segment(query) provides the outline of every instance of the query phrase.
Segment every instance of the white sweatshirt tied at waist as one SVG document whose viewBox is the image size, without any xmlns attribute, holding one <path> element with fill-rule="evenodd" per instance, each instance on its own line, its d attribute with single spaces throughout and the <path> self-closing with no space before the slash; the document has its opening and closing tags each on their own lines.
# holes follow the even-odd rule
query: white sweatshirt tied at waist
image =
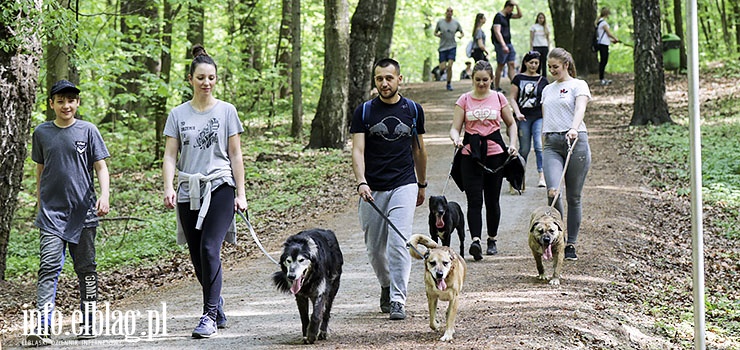
<svg viewBox="0 0 740 350">
<path fill-rule="evenodd" d="M 182 171 L 178 172 L 178 186 L 186 182 L 189 184 L 189 194 L 190 210 L 199 210 L 195 229 L 200 230 L 205 217 L 210 206 L 212 189 L 212 181 L 219 178 L 228 177 L 232 177 L 232 173 L 231 169 L 223 169 L 206 176 L 200 173 L 194 174 L 189 174 Z M 236 226 L 234 217 L 224 240 L 230 243 L 236 243 Z M 186 244 L 184 232 L 178 214 L 177 216 L 177 225 L 178 229 L 177 244 Z M 205 183 L 203 199 L 201 204 L 201 183 Z"/>
</svg>

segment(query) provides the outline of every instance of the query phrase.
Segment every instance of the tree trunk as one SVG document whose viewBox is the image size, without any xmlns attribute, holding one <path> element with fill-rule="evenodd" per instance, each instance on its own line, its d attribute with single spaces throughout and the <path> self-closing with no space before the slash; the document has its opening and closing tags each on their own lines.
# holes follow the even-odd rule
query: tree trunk
<svg viewBox="0 0 740 350">
<path fill-rule="evenodd" d="M 578 72 L 584 75 L 598 73 L 598 65 L 597 54 L 591 50 L 591 44 L 595 31 L 595 27 L 597 8 L 596 0 L 575 0 L 575 13 L 579 14 L 575 16 L 574 31 L 574 35 L 573 39 L 574 45 L 572 53 Z"/>
<path fill-rule="evenodd" d="M 552 18 L 552 24 L 555 46 L 560 47 L 572 52 L 573 48 L 573 25 L 571 20 L 573 13 L 573 0 L 548 0 Z"/>
<path fill-rule="evenodd" d="M 78 77 L 72 77 L 70 65 L 70 56 L 72 52 L 72 45 L 68 44 L 61 38 L 57 38 L 54 31 L 49 31 L 45 45 L 46 81 L 46 91 L 48 92 L 56 81 L 63 79 L 69 80 L 76 84 L 79 84 Z M 58 8 L 68 9 L 70 6 L 70 0 L 56 0 Z M 46 121 L 54 120 L 56 116 L 53 109 L 47 107 L 46 112 Z M 49 96 L 44 97 L 45 101 Z"/>
<path fill-rule="evenodd" d="M 684 70 L 687 69 L 687 53 L 685 43 L 685 34 L 683 28 L 683 24 L 682 5 L 684 1 L 680 0 L 674 0 L 673 3 L 675 30 L 676 34 L 681 38 L 680 45 L 680 70 Z"/>
<path fill-rule="evenodd" d="M 734 3 L 733 1 L 733 6 L 735 33 L 735 42 L 736 52 L 740 53 L 740 2 L 736 1 Z"/>
<path fill-rule="evenodd" d="M 727 17 L 727 13 L 725 4 L 724 0 L 715 0 L 715 4 L 720 17 L 720 21 L 722 28 L 723 39 L 725 43 L 728 53 L 732 53 L 732 43 Z M 734 1 L 737 2 L 737 0 Z"/>
<path fill-rule="evenodd" d="M 152 112 L 151 107 L 153 102 L 140 95 L 142 88 L 142 76 L 146 73 L 158 74 L 159 61 L 152 54 L 148 55 L 133 54 L 133 63 L 129 70 L 122 73 L 117 79 L 117 85 L 113 93 L 114 98 L 105 117 L 100 123 L 114 123 L 122 118 L 127 113 L 133 113 L 142 118 L 149 117 Z M 122 50 L 129 50 L 133 52 L 141 52 L 135 47 L 140 45 L 140 36 L 146 36 L 152 38 L 157 36 L 159 30 L 158 25 L 158 8 L 154 0 L 130 0 L 121 2 L 121 12 L 129 15 L 121 16 L 120 21 L 122 40 Z M 125 94 L 132 98 L 124 98 L 122 103 L 117 101 L 116 97 L 120 98 Z M 141 22 L 141 18 L 148 19 Z"/>
<path fill-rule="evenodd" d="M 346 110 L 351 111 L 357 106 L 369 98 L 372 85 L 372 68 L 377 58 L 375 57 L 378 35 L 387 8 L 388 0 L 360 0 L 352 17 L 351 22 L 349 65 L 349 75 L 350 79 L 349 94 Z M 347 114 L 347 126 L 351 117 Z"/>
<path fill-rule="evenodd" d="M 204 9 L 202 0 L 195 0 L 193 1 L 189 1 L 187 12 L 187 39 L 189 44 L 186 48 L 185 56 L 186 60 L 184 76 L 185 81 L 187 82 L 190 68 L 190 64 L 193 58 L 191 51 L 192 47 L 196 44 L 202 44 L 208 51 L 208 47 L 204 44 Z M 182 101 L 183 103 L 192 99 L 192 91 L 189 89 L 185 89 L 182 94 Z"/>
<path fill-rule="evenodd" d="M 291 61 L 292 89 L 292 113 L 291 136 L 299 141 L 302 140 L 303 118 L 302 91 L 302 80 L 301 76 L 302 72 L 301 57 L 301 0 L 292 0 L 292 15 L 291 28 L 292 34 L 291 38 L 292 50 Z"/>
<path fill-rule="evenodd" d="M 665 87 L 662 49 L 659 0 L 632 0 L 632 9 L 635 45 L 634 50 L 634 85 L 634 111 L 630 125 L 638 125 L 672 123 L 665 98 Z"/>
<path fill-rule="evenodd" d="M 388 8 L 384 17 L 383 20 L 378 38 L 375 56 L 377 60 L 386 57 L 391 57 L 392 36 L 394 27 L 395 15 L 396 17 L 397 0 L 388 0 Z"/>
<path fill-rule="evenodd" d="M 15 1 L 0 1 L 0 12 L 5 14 L 6 18 L 12 18 L 16 21 L 11 29 L 0 21 L 0 48 L 0 69 L 0 109 L 0 122 L 3 126 L 0 130 L 0 169 L 0 280 L 5 281 L 7 252 L 12 220 L 17 204 L 17 195 L 22 186 L 23 168 L 27 153 L 27 145 L 31 123 L 31 115 L 35 104 L 38 79 L 39 59 L 42 54 L 41 44 L 36 30 L 40 25 L 42 0 L 19 0 L 23 3 L 19 6 L 12 5 Z"/>
<path fill-rule="evenodd" d="M 167 115 L 167 100 L 170 89 L 172 60 L 170 51 L 172 47 L 172 40 L 173 22 L 183 5 L 178 5 L 177 9 L 172 10 L 172 2 L 169 0 L 164 0 L 163 21 L 160 58 L 160 62 L 161 68 L 159 77 L 163 85 L 168 88 L 168 93 L 164 94 L 158 93 L 153 95 L 153 113 L 155 120 L 155 130 L 154 163 L 163 158 L 164 142 L 163 130 Z"/>
<path fill-rule="evenodd" d="M 280 99 L 285 99 L 289 92 L 291 85 L 291 79 L 292 77 L 289 71 L 291 62 L 292 37 L 293 33 L 291 29 L 293 28 L 292 23 L 293 18 L 292 5 L 292 0 L 282 0 L 282 16 L 280 30 L 279 34 L 278 53 L 276 60 L 277 63 L 280 67 L 280 76 L 287 78 L 280 87 L 278 95 Z"/>
<path fill-rule="evenodd" d="M 345 146 L 347 130 L 346 122 L 349 75 L 348 66 L 350 48 L 348 30 L 349 8 L 347 0 L 324 0 L 325 14 L 325 22 L 324 35 L 325 41 L 324 70 L 324 79 L 322 85 L 321 95 L 317 107 L 317 111 L 312 123 L 310 140 L 307 148 L 331 148 L 340 149 Z"/>
</svg>

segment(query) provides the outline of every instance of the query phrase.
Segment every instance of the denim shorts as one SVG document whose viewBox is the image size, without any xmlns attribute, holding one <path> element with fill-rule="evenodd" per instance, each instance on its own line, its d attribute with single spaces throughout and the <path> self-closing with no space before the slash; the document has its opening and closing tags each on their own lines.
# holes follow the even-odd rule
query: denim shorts
<svg viewBox="0 0 740 350">
<path fill-rule="evenodd" d="M 516 51 L 511 43 L 507 44 L 508 49 L 509 47 L 509 54 L 504 53 L 503 48 L 500 44 L 495 43 L 494 47 L 496 52 L 496 60 L 498 64 L 504 64 L 508 62 L 512 62 L 516 61 Z"/>
<path fill-rule="evenodd" d="M 440 50 L 439 53 L 439 62 L 455 61 L 456 55 L 456 48 L 450 48 L 452 49 L 444 50 Z"/>
</svg>

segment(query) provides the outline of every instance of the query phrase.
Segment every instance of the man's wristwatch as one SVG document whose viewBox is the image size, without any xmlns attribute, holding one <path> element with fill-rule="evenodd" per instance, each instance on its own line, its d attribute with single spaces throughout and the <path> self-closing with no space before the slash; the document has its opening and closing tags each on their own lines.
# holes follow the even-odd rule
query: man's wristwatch
<svg viewBox="0 0 740 350">
<path fill-rule="evenodd" d="M 423 183 L 417 183 L 417 186 L 420 188 L 425 188 L 429 185 L 428 184 L 427 182 Z"/>
</svg>

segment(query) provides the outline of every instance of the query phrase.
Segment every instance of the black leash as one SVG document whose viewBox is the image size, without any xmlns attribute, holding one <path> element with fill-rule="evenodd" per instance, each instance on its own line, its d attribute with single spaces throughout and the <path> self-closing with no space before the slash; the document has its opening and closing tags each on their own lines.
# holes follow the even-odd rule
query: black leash
<svg viewBox="0 0 740 350">
<path fill-rule="evenodd" d="M 376 211 L 398 234 L 403 240 L 405 243 L 406 241 L 406 246 L 409 247 L 414 250 L 414 252 L 418 254 L 419 256 L 424 257 L 425 255 L 420 252 L 417 248 L 410 244 L 408 240 L 400 231 L 390 220 L 377 206 L 373 201 L 365 201 L 368 203 L 373 207 Z"/>
<path fill-rule="evenodd" d="M 278 261 L 277 261 L 271 256 L 270 255 L 263 246 L 257 236 L 250 222 L 247 217 L 248 213 L 247 212 L 247 216 L 241 211 L 237 210 L 238 215 L 241 216 L 244 221 L 245 221 L 254 241 L 264 254 L 267 257 L 274 263 L 277 265 L 280 265 Z"/>
</svg>

